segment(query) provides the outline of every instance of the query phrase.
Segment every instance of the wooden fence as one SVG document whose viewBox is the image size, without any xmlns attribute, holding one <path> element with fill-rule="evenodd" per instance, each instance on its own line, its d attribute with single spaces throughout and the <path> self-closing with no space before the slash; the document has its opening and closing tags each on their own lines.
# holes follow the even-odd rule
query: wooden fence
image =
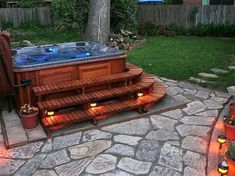
<svg viewBox="0 0 235 176">
<path fill-rule="evenodd" d="M 17 27 L 21 24 L 26 23 L 32 23 L 44 25 L 48 25 L 51 24 L 51 20 L 50 7 L 38 7 L 36 8 L 0 8 L 0 24 L 3 26 L 7 24 L 10 25 L 14 25 L 12 26 Z"/>
<path fill-rule="evenodd" d="M 152 21 L 161 24 L 174 24 L 188 28 L 197 25 L 198 23 L 207 24 L 211 23 L 220 24 L 227 22 L 231 24 L 235 24 L 235 6 L 229 5 L 219 5 L 201 6 L 179 5 L 161 5 L 151 4 L 147 4 L 145 5 L 138 5 L 138 22 L 140 23 L 144 23 L 148 21 Z"/>
<path fill-rule="evenodd" d="M 148 21 L 151 21 L 162 24 L 174 24 L 188 28 L 196 25 L 199 23 L 205 24 L 214 23 L 218 24 L 218 23 L 222 24 L 226 22 L 231 24 L 235 24 L 235 6 L 229 5 L 219 5 L 201 6 L 179 5 L 166 5 L 148 4 L 143 5 L 138 5 L 138 14 L 137 18 L 139 23 L 144 23 Z M 14 27 L 18 27 L 21 23 L 35 23 L 44 25 L 48 25 L 52 23 L 51 20 L 50 7 L 40 7 L 36 8 L 0 8 L 0 25 L 4 23 L 12 24 Z"/>
</svg>

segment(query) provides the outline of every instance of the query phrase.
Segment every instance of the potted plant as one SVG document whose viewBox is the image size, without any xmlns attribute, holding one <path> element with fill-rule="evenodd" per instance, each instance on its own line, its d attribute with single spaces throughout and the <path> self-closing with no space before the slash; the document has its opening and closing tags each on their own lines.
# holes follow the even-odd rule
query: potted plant
<svg viewBox="0 0 235 176">
<path fill-rule="evenodd" d="M 225 135 L 227 139 L 231 140 L 235 140 L 235 118 L 232 118 L 231 115 L 226 116 L 224 117 L 224 121 Z"/>
<path fill-rule="evenodd" d="M 23 125 L 26 129 L 29 129 L 37 127 L 38 123 L 38 117 L 39 111 L 37 107 L 30 106 L 29 104 L 26 104 L 20 108 L 19 115 L 21 119 L 21 121 Z"/>
<path fill-rule="evenodd" d="M 226 175 L 231 176 L 235 176 L 235 144 L 230 144 L 227 150 L 226 155 L 227 163 L 229 167 L 228 172 L 228 174 Z"/>
<path fill-rule="evenodd" d="M 235 103 L 231 103 L 230 106 L 230 114 L 232 118 L 235 118 Z"/>
</svg>

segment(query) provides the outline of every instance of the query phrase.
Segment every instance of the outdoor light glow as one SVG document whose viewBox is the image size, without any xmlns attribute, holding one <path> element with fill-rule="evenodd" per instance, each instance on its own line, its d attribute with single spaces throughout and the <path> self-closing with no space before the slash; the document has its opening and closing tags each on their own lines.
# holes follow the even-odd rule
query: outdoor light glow
<svg viewBox="0 0 235 176">
<path fill-rule="evenodd" d="M 220 150 L 222 147 L 222 143 L 223 145 L 226 141 L 226 137 L 223 135 L 219 135 L 217 139 L 218 143 L 220 143 L 220 148 L 219 146 Z"/>
<path fill-rule="evenodd" d="M 142 97 L 144 94 L 141 92 L 140 91 L 137 95 L 138 97 Z"/>
<path fill-rule="evenodd" d="M 228 168 L 229 170 L 228 163 L 227 165 L 226 161 L 223 161 L 219 163 L 218 168 L 218 172 L 222 175 L 229 173 L 228 172 Z"/>
<path fill-rule="evenodd" d="M 224 144 L 226 141 L 226 137 L 223 135 L 219 135 L 217 140 L 220 144 Z"/>
<path fill-rule="evenodd" d="M 92 103 L 89 105 L 93 108 L 97 106 L 97 103 Z"/>
<path fill-rule="evenodd" d="M 48 111 L 47 114 L 49 116 L 53 116 L 54 115 L 54 111 Z"/>
</svg>

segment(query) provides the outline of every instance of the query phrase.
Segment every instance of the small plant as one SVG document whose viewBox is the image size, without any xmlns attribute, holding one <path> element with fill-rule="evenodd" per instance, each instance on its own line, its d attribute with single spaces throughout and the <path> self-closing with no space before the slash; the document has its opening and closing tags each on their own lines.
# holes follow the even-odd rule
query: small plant
<svg viewBox="0 0 235 176">
<path fill-rule="evenodd" d="M 230 125 L 235 125 L 235 119 L 233 118 L 230 117 L 232 116 L 226 116 L 228 117 L 224 117 L 224 122 Z"/>
<path fill-rule="evenodd" d="M 23 105 L 20 109 L 19 113 L 22 115 L 30 115 L 35 113 L 38 112 L 39 109 L 36 107 L 34 107 L 28 104 L 24 104 L 26 105 Z"/>
<path fill-rule="evenodd" d="M 226 153 L 229 158 L 234 161 L 235 161 L 235 144 L 230 144 L 228 148 L 227 153 Z"/>
</svg>

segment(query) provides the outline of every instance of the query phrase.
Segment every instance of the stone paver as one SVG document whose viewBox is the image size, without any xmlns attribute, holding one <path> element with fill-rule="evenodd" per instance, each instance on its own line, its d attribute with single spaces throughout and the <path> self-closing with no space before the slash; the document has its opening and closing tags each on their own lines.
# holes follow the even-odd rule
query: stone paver
<svg viewBox="0 0 235 176">
<path fill-rule="evenodd" d="M 209 97 L 210 93 L 211 92 L 203 91 L 199 90 L 196 94 L 195 96 L 203 99 L 207 99 Z"/>
<path fill-rule="evenodd" d="M 140 137 L 131 136 L 125 135 L 116 135 L 115 137 L 114 135 L 114 140 L 115 142 L 127 144 L 132 146 L 133 145 L 137 145 L 142 138 Z"/>
<path fill-rule="evenodd" d="M 84 171 L 86 167 L 90 164 L 91 160 L 90 158 L 86 158 L 84 159 L 80 159 L 82 160 L 75 161 L 59 166 L 55 168 L 56 172 L 59 176 L 78 176 Z"/>
<path fill-rule="evenodd" d="M 139 146 L 137 151 L 136 153 L 136 157 L 138 160 L 145 161 L 154 161 L 158 158 L 157 157 L 160 153 L 160 146 L 159 142 L 155 141 L 151 141 L 145 140 L 146 141 L 141 141 L 140 146 Z"/>
<path fill-rule="evenodd" d="M 207 176 L 204 174 L 206 173 L 202 171 L 198 171 L 194 169 L 193 169 L 190 167 L 186 167 L 184 170 L 184 175 L 182 176 Z"/>
<path fill-rule="evenodd" d="M 22 160 L 20 160 L 6 159 L 2 158 L 1 157 L 0 170 L 0 175 L 7 175 L 12 174 L 16 171 L 18 171 L 16 170 L 26 162 Z"/>
<path fill-rule="evenodd" d="M 190 136 L 194 135 L 196 136 L 207 137 L 209 133 L 210 129 L 209 127 L 203 126 L 190 125 L 184 124 L 180 124 L 182 125 L 178 125 L 176 128 L 176 129 L 179 133 L 180 135 L 184 137 L 185 136 Z"/>
<path fill-rule="evenodd" d="M 58 149 L 67 147 L 81 143 L 80 142 L 80 138 L 81 140 L 82 133 L 76 133 L 72 134 L 64 136 L 54 138 L 53 143 L 53 147 L 54 149 Z"/>
<path fill-rule="evenodd" d="M 40 154 L 42 155 L 38 155 L 31 159 L 22 167 L 16 172 L 15 176 L 20 176 L 24 175 L 25 176 L 29 176 L 33 174 L 37 169 L 43 161 L 46 156 L 45 154 Z"/>
<path fill-rule="evenodd" d="M 33 175 L 34 176 L 56 176 L 58 175 L 54 172 L 56 171 L 50 170 L 40 170 L 36 171 Z"/>
<path fill-rule="evenodd" d="M 206 107 L 202 102 L 198 101 L 193 101 L 195 102 L 188 103 L 186 108 L 182 109 L 189 115 L 192 115 L 199 112 L 206 110 Z"/>
<path fill-rule="evenodd" d="M 163 167 L 158 165 L 156 166 L 155 166 L 153 170 L 150 174 L 149 176 L 180 176 L 182 175 L 178 172 L 167 167 Z"/>
<path fill-rule="evenodd" d="M 183 158 L 184 164 L 191 167 L 191 168 L 195 168 L 194 169 L 199 171 L 203 171 L 205 172 L 206 161 L 206 157 L 194 152 L 188 151 L 187 151 Z"/>
<path fill-rule="evenodd" d="M 185 116 L 179 120 L 181 122 L 185 124 L 194 125 L 209 126 L 210 126 L 215 122 L 216 116 L 207 116 L 209 117 L 201 116 Z"/>
<path fill-rule="evenodd" d="M 118 154 L 122 156 L 134 156 L 134 148 L 126 145 L 120 144 L 116 144 L 110 148 L 106 150 L 106 153 L 114 154 Z"/>
<path fill-rule="evenodd" d="M 59 165 L 66 163 L 70 161 L 70 159 L 66 151 L 64 150 L 60 150 L 62 151 L 59 151 L 49 154 L 46 158 L 42 163 L 40 166 L 40 168 L 52 168 Z"/>
<path fill-rule="evenodd" d="M 165 143 L 161 150 L 160 158 L 158 162 L 158 164 L 162 165 L 166 167 L 168 167 L 174 170 L 181 172 L 183 168 L 183 157 L 182 159 L 183 153 L 181 148 L 180 150 L 180 147 L 173 146 L 167 143 Z"/>
<path fill-rule="evenodd" d="M 167 111 L 169 112 L 164 112 L 163 115 L 176 119 L 178 119 L 182 117 L 183 115 L 182 110 L 180 109 L 175 109 L 177 110 Z"/>
<path fill-rule="evenodd" d="M 41 150 L 41 152 L 50 152 L 52 149 L 52 140 L 50 139 L 48 139 L 45 143 Z"/>
<path fill-rule="evenodd" d="M 156 129 L 163 129 L 174 130 L 175 123 L 177 122 L 177 121 L 170 118 L 165 117 L 158 115 L 154 115 L 150 116 L 150 117 L 152 124 L 153 128 Z"/>
<path fill-rule="evenodd" d="M 30 175 L 37 176 L 41 175 L 60 176 L 92 176 L 96 175 L 105 176 L 134 176 L 138 175 L 163 176 L 205 176 L 208 141 L 210 132 L 212 130 L 218 115 L 219 111 L 230 96 L 226 93 L 214 91 L 196 86 L 188 83 L 165 79 L 155 78 L 166 83 L 168 95 L 174 99 L 182 101 L 186 103 L 187 107 L 157 114 L 147 115 L 143 118 L 136 119 L 120 123 L 98 127 L 87 131 L 83 131 L 63 136 L 49 138 L 42 142 L 37 142 L 8 150 L 0 146 L 0 175 Z M 9 129 L 14 128 L 17 123 L 13 121 L 19 119 L 6 113 Z M 38 134 L 32 130 L 26 132 L 32 139 L 38 137 Z M 2 135 L 0 130 L 0 143 L 3 143 Z M 12 140 L 18 140 L 14 135 Z"/>
<path fill-rule="evenodd" d="M 92 161 L 92 163 L 86 168 L 86 172 L 88 173 L 95 174 L 99 174 L 104 173 L 108 171 L 114 170 L 115 169 L 116 161 L 117 163 L 117 158 L 115 156 L 108 154 L 103 154 L 98 156 Z"/>
<path fill-rule="evenodd" d="M 99 154 L 105 150 L 109 148 L 110 148 L 112 142 L 111 141 L 103 140 L 98 140 L 94 141 L 85 143 L 75 146 L 68 148 L 70 155 L 71 158 L 74 159 L 80 159 L 82 158 L 94 156 Z"/>
<path fill-rule="evenodd" d="M 183 139 L 181 147 L 184 149 L 185 149 L 189 150 L 194 151 L 205 154 L 206 153 L 207 143 L 205 140 L 199 137 L 192 136 L 188 136 Z"/>
<path fill-rule="evenodd" d="M 203 102 L 207 108 L 211 110 L 212 109 L 222 109 L 223 107 L 222 103 L 216 102 L 217 101 L 208 100 L 204 100 Z"/>
<path fill-rule="evenodd" d="M 124 170 L 125 171 L 135 174 L 147 174 L 149 171 L 152 164 L 151 162 L 144 162 L 132 159 L 133 158 L 124 157 L 126 158 L 122 158 L 118 164 L 117 167 Z"/>
<path fill-rule="evenodd" d="M 179 134 L 178 136 L 177 132 L 172 131 L 168 130 L 159 130 L 155 131 L 151 131 L 151 132 L 147 134 L 146 139 L 151 140 L 162 141 L 175 140 L 179 140 Z"/>
<path fill-rule="evenodd" d="M 92 130 L 88 131 L 83 134 L 83 138 L 82 140 L 83 142 L 92 141 L 99 139 L 108 139 L 112 137 L 112 134 L 107 132 L 103 132 L 99 130 Z"/>
<path fill-rule="evenodd" d="M 102 130 L 115 133 L 118 133 L 130 135 L 141 135 L 145 134 L 148 130 L 150 126 L 150 124 L 149 119 L 145 119 L 145 118 L 143 119 L 132 120 L 130 121 L 121 123 L 108 126 L 102 128 Z"/>
</svg>

